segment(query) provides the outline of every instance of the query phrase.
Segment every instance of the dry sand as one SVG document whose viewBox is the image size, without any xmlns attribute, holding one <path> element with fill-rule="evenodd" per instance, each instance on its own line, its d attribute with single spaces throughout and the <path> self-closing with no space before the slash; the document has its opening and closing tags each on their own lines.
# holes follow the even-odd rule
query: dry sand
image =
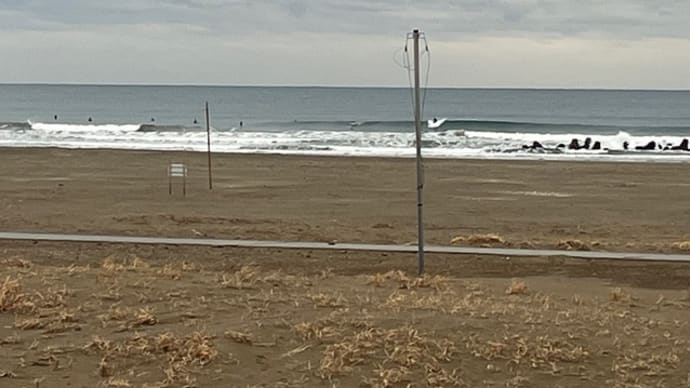
<svg viewBox="0 0 690 388">
<path fill-rule="evenodd" d="M 215 155 L 214 160 L 215 187 L 211 193 L 207 186 L 206 154 L 49 149 L 2 149 L 0 153 L 0 230 L 176 236 L 357 242 L 402 243 L 416 241 L 415 171 L 414 160 L 399 159 L 339 158 L 262 155 Z M 687 164 L 589 163 L 452 160 L 429 160 L 426 164 L 426 220 L 427 242 L 445 245 L 458 236 L 464 245 L 563 247 L 670 252 L 688 246 L 680 243 L 690 239 L 690 209 L 687 205 L 690 180 Z M 189 165 L 188 197 L 169 196 L 166 169 L 169 160 L 183 160 Z M 496 234 L 499 239 L 480 238 L 488 234 Z"/>
<path fill-rule="evenodd" d="M 674 387 L 690 385 L 690 310 L 689 289 L 690 265 L 535 258 L 429 255 L 426 278 L 413 277 L 415 255 L 381 253 L 22 242 L 0 241 L 0 386 L 14 387 L 353 386 L 577 387 L 581 386 Z M 207 192 L 204 154 L 147 152 L 1 149 L 0 156 L 0 226 L 1 230 L 299 240 L 385 242 L 406 242 L 415 240 L 414 161 L 408 160 L 226 155 L 216 157 L 215 190 Z M 686 164 L 614 164 L 428 160 L 427 165 L 427 240 L 438 244 L 555 247 L 673 252 L 689 248 Z M 185 160 L 190 166 L 189 196 L 168 196 L 165 169 L 168 160 Z"/>
</svg>

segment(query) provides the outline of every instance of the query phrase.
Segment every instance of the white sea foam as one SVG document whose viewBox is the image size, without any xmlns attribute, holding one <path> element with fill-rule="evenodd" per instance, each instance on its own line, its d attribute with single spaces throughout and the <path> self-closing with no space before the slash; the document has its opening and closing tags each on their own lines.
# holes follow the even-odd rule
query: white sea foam
<svg viewBox="0 0 690 388">
<path fill-rule="evenodd" d="M 546 153 L 526 152 L 521 149 L 523 145 L 538 141 L 546 147 L 569 143 L 575 137 L 581 142 L 588 136 L 602 144 L 602 148 L 621 151 L 623 142 L 627 141 L 632 149 L 653 140 L 663 145 L 680 143 L 683 138 L 679 136 L 635 136 L 625 132 L 609 135 L 521 133 L 450 130 L 438 132 L 426 132 L 423 137 L 423 154 L 428 157 L 449 158 L 576 160 L 661 161 L 690 161 L 690 152 L 669 152 L 652 154 L 641 152 L 619 153 L 613 154 L 606 151 L 566 150 L 560 153 Z M 415 157 L 414 132 L 320 131 L 293 130 L 280 132 L 218 131 L 212 133 L 212 149 L 216 152 L 301 154 L 359 156 Z M 32 130 L 22 131 L 0 131 L 0 146 L 11 147 L 113 148 L 118 149 L 175 150 L 206 151 L 206 133 L 201 131 L 156 131 L 139 131 L 141 124 L 116 125 L 112 124 L 95 124 L 91 125 L 71 124 L 31 123 Z"/>
<path fill-rule="evenodd" d="M 139 130 L 142 124 L 126 124 L 122 125 L 112 124 L 70 124 L 33 122 L 29 121 L 30 126 L 33 130 L 57 133 L 65 133 L 69 132 L 84 133 L 96 133 L 94 132 L 110 133 L 133 132 Z"/>
</svg>

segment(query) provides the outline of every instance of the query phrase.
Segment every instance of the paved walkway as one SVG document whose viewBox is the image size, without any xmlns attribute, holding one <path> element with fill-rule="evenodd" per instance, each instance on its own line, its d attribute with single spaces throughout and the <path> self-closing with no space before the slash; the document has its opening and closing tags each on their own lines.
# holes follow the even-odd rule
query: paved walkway
<svg viewBox="0 0 690 388">
<path fill-rule="evenodd" d="M 94 243 L 147 244 L 180 245 L 224 247 L 298 249 L 364 251 L 417 253 L 417 245 L 395 245 L 344 243 L 300 242 L 245 240 L 173 238 L 122 236 L 26 233 L 0 232 L 0 240 L 44 241 Z M 678 254 L 633 253 L 611 252 L 527 249 L 489 248 L 442 246 L 431 246 L 425 246 L 425 253 L 458 254 L 470 254 L 500 256 L 554 256 L 587 259 L 631 260 L 679 262 L 690 262 L 690 255 Z"/>
</svg>

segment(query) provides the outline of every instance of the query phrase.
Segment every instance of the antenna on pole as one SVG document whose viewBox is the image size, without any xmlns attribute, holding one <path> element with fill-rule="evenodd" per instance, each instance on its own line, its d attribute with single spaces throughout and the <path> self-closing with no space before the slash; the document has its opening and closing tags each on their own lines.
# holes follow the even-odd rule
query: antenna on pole
<svg viewBox="0 0 690 388">
<path fill-rule="evenodd" d="M 421 150 L 422 142 L 421 123 L 420 78 L 419 38 L 421 34 L 419 30 L 415 28 L 412 32 L 414 64 L 413 62 L 414 77 L 414 115 L 416 138 L 416 158 L 417 180 L 417 212 L 418 234 L 418 275 L 424 274 L 424 236 L 423 213 L 423 188 L 424 184 L 423 165 Z"/>
<path fill-rule="evenodd" d="M 212 174 L 211 151 L 210 127 L 209 112 L 209 106 L 208 102 L 205 102 L 205 117 L 206 121 L 207 139 L 207 145 L 208 167 L 209 190 L 212 190 Z"/>
</svg>

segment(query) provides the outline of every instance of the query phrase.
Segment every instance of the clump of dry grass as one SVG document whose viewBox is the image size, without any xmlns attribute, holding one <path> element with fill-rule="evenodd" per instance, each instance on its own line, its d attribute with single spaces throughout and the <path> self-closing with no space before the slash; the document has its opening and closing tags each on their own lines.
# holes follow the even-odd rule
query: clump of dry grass
<svg viewBox="0 0 690 388">
<path fill-rule="evenodd" d="M 33 307 L 33 303 L 29 299 L 26 294 L 22 293 L 21 285 L 18 279 L 13 279 L 8 275 L 0 285 L 0 312 L 20 310 Z"/>
<path fill-rule="evenodd" d="M 102 264 L 103 269 L 109 272 L 113 272 L 134 271 L 151 268 L 149 264 L 138 256 L 134 256 L 133 258 L 129 258 L 119 259 L 112 255 L 105 258 Z"/>
<path fill-rule="evenodd" d="M 0 345 L 9 345 L 18 344 L 22 342 L 21 338 L 16 334 L 12 334 L 0 340 Z"/>
<path fill-rule="evenodd" d="M 157 270 L 157 273 L 162 276 L 173 280 L 177 280 L 181 279 L 182 273 L 182 271 L 174 266 L 173 264 L 166 264 L 161 268 Z"/>
<path fill-rule="evenodd" d="M 490 233 L 488 234 L 472 234 L 468 236 L 459 236 L 455 237 L 450 240 L 450 244 L 453 245 L 464 243 L 470 245 L 490 246 L 493 245 L 508 245 L 507 241 L 497 234 Z"/>
<path fill-rule="evenodd" d="M 0 378 L 16 378 L 17 376 L 14 372 L 1 369 L 0 370 Z"/>
<path fill-rule="evenodd" d="M 67 310 L 57 309 L 53 309 L 49 310 L 41 310 L 38 317 L 24 318 L 16 317 L 14 327 L 23 330 L 43 330 L 43 334 L 50 334 L 81 330 L 81 325 L 76 323 L 80 321 L 75 314 Z"/>
<path fill-rule="evenodd" d="M 675 242 L 672 244 L 672 248 L 676 250 L 685 251 L 690 251 L 690 241 L 682 241 L 678 242 Z"/>
<path fill-rule="evenodd" d="M 580 240 L 562 240 L 557 243 L 558 248 L 567 250 L 590 251 L 591 249 L 590 245 Z"/>
<path fill-rule="evenodd" d="M 108 380 L 102 382 L 99 386 L 99 387 L 106 388 L 128 388 L 132 387 L 132 386 L 128 380 L 121 378 L 117 378 L 111 377 L 107 379 Z"/>
<path fill-rule="evenodd" d="M 280 287 L 284 286 L 292 288 L 307 286 L 311 286 L 312 284 L 311 280 L 306 277 L 287 274 L 280 270 L 272 271 L 261 277 L 257 277 L 256 281 L 270 285 L 274 287 Z M 317 276 L 323 280 L 332 275 L 328 270 L 324 270 Z"/>
<path fill-rule="evenodd" d="M 242 289 L 251 288 L 257 283 L 258 279 L 258 275 L 257 271 L 253 268 L 249 266 L 243 266 L 238 270 L 231 274 L 223 274 L 219 282 L 222 288 L 237 289 Z"/>
<path fill-rule="evenodd" d="M 615 302 L 629 303 L 633 300 L 632 299 L 631 295 L 622 290 L 620 287 L 616 287 L 611 289 L 609 293 L 609 297 L 610 301 Z"/>
<path fill-rule="evenodd" d="M 343 336 L 339 341 L 327 346 L 323 352 L 319 368 L 319 373 L 323 379 L 331 379 L 337 376 L 352 374 L 359 365 L 368 364 L 374 362 L 379 366 L 373 370 L 374 375 L 363 379 L 367 385 L 377 387 L 387 387 L 418 380 L 417 376 L 422 375 L 427 382 L 440 381 L 445 381 L 445 386 L 459 386 L 462 382 L 455 371 L 449 372 L 443 368 L 443 364 L 448 363 L 456 352 L 454 344 L 447 340 L 436 341 L 430 336 L 424 335 L 412 328 L 405 327 L 397 329 L 386 329 L 370 328 L 358 331 L 352 334 Z"/>
<path fill-rule="evenodd" d="M 16 268 L 29 269 L 33 265 L 31 261 L 20 257 L 12 257 L 0 260 L 0 267 L 12 267 Z"/>
<path fill-rule="evenodd" d="M 124 307 L 117 304 L 111 306 L 106 314 L 99 315 L 98 317 L 102 322 L 104 327 L 107 326 L 107 321 L 118 321 L 124 323 L 123 329 L 130 329 L 141 326 L 152 326 L 157 324 L 158 320 L 155 315 L 153 310 L 151 307 L 137 308 Z"/>
<path fill-rule="evenodd" d="M 322 343 L 333 341 L 339 334 L 340 330 L 335 323 L 323 320 L 319 321 L 313 322 L 303 322 L 296 324 L 293 328 L 296 334 L 304 340 L 317 340 Z"/>
<path fill-rule="evenodd" d="M 376 287 L 382 287 L 389 281 L 397 284 L 398 288 L 402 289 L 431 288 L 437 291 L 441 291 L 447 289 L 448 278 L 438 275 L 433 276 L 426 274 L 420 277 L 410 277 L 402 271 L 398 270 L 396 271 L 392 271 L 382 274 L 379 273 L 369 276 L 366 283 L 373 285 Z"/>
<path fill-rule="evenodd" d="M 230 339 L 239 344 L 247 344 L 251 345 L 253 343 L 253 339 L 251 335 L 251 334 L 239 332 L 238 331 L 227 329 L 224 334 L 225 338 L 226 338 Z"/>
<path fill-rule="evenodd" d="M 524 295 L 528 293 L 528 288 L 526 283 L 522 280 L 516 279 L 512 279 L 511 283 L 507 288 L 505 292 L 508 295 Z"/>
<path fill-rule="evenodd" d="M 94 338 L 84 349 L 88 351 L 94 351 L 100 355 L 103 360 L 114 360 L 118 359 L 129 360 L 143 359 L 163 362 L 162 369 L 165 376 L 161 382 L 161 386 L 167 386 L 182 382 L 189 384 L 193 382 L 192 376 L 194 369 L 206 366 L 218 357 L 218 353 L 213 342 L 213 336 L 202 332 L 195 332 L 186 336 L 179 336 L 171 332 L 165 332 L 156 335 L 148 336 L 138 334 L 123 340 L 115 342 L 98 337 Z"/>
<path fill-rule="evenodd" d="M 621 353 L 614 361 L 611 370 L 617 375 L 624 378 L 634 378 L 633 375 L 643 375 L 647 377 L 656 377 L 667 376 L 669 372 L 675 370 L 679 367 L 681 359 L 674 351 L 663 353 L 657 353 L 646 351 L 639 351 L 635 348 L 631 348 Z"/>
<path fill-rule="evenodd" d="M 308 293 L 307 296 L 314 304 L 315 308 L 316 307 L 339 308 L 348 306 L 349 302 L 342 293 L 325 293 L 321 292 L 317 294 L 312 294 Z"/>
<path fill-rule="evenodd" d="M 465 342 L 466 347 L 474 357 L 489 361 L 498 360 L 506 360 L 509 364 L 518 366 L 523 364 L 531 367 L 555 371 L 559 371 L 558 362 L 575 364 L 583 362 L 589 359 L 591 352 L 584 346 L 575 344 L 567 340 L 551 338 L 547 335 L 530 338 L 519 335 L 511 335 L 498 339 L 481 341 L 477 336 L 470 336 Z"/>
<path fill-rule="evenodd" d="M 322 343 L 334 342 L 336 338 L 342 337 L 344 332 L 348 330 L 355 329 L 361 330 L 370 328 L 369 323 L 365 321 L 356 319 L 343 319 L 334 314 L 330 317 L 309 322 L 302 322 L 293 326 L 293 331 L 304 340 L 316 340 Z"/>
<path fill-rule="evenodd" d="M 0 285 L 0 312 L 7 311 L 25 313 L 32 312 L 40 308 L 53 308 L 65 306 L 65 298 L 72 293 L 64 286 L 60 289 L 49 288 L 43 292 L 36 291 L 29 293 L 23 291 L 19 279 L 14 279 L 8 275 Z"/>
<path fill-rule="evenodd" d="M 72 295 L 72 290 L 67 289 L 66 285 L 63 285 L 62 288 L 55 288 L 51 287 L 43 292 L 35 291 L 31 296 L 36 306 L 40 308 L 55 308 L 62 307 L 66 306 L 66 298 Z"/>
</svg>

